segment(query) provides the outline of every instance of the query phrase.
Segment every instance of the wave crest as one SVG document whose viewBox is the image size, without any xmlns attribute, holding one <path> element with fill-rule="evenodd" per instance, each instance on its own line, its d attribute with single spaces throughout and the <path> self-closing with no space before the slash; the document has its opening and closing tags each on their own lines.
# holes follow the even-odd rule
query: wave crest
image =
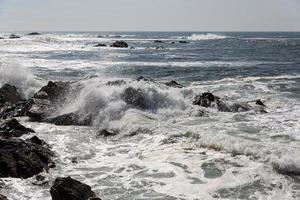
<svg viewBox="0 0 300 200">
<path fill-rule="evenodd" d="M 226 39 L 227 37 L 227 36 L 215 34 L 209 33 L 205 34 L 194 34 L 188 37 L 187 38 L 187 39 L 192 40 L 213 40 Z"/>
</svg>

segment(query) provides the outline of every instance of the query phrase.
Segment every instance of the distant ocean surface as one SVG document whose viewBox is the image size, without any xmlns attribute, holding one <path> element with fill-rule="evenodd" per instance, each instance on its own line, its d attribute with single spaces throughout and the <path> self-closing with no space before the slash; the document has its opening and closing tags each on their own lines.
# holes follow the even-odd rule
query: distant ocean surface
<svg viewBox="0 0 300 200">
<path fill-rule="evenodd" d="M 44 174 L 51 182 L 58 176 L 70 176 L 90 185 L 99 196 L 105 200 L 176 200 L 230 199 L 277 200 L 300 199 L 300 33 L 294 32 L 239 33 L 165 32 L 47 32 L 32 36 L 19 32 L 20 39 L 8 39 L 10 33 L 0 33 L 0 76 L 0 86 L 7 83 L 17 86 L 24 97 L 30 97 L 49 81 L 77 81 L 82 89 L 77 97 L 61 108 L 60 114 L 76 111 L 83 115 L 92 113 L 96 116 L 91 127 L 57 126 L 51 124 L 30 122 L 25 118 L 21 118 L 22 123 L 36 130 L 36 134 L 50 144 L 56 155 L 56 168 Z M 216 109 L 197 106 L 192 103 L 195 96 L 204 92 L 210 92 L 230 102 L 249 102 L 261 99 L 266 106 L 267 113 L 259 113 L 254 111 L 240 112 L 221 112 Z M 0 192 L 13 200 L 41 199 L 50 200 L 49 186 L 37 186 L 32 183 L 34 178 L 24 180 L 5 178 L 5 188 L 0 187 Z M 122 100 L 121 95 L 127 87 L 139 88 L 146 99 L 150 109 L 138 109 L 130 107 Z M 102 128 L 118 130 L 118 134 L 112 137 L 102 138 L 97 137 L 97 132 Z M 171 88 L 159 83 L 174 80 L 183 85 L 183 88 Z M 114 48 L 109 46 L 114 42 L 123 40 L 128 43 L 129 48 Z M 115 80 L 124 80 L 127 84 L 110 86 L 105 83 Z M 140 75 L 152 81 L 136 81 Z M 99 43 L 107 45 L 106 47 L 94 47 Z M 79 163 L 71 163 L 75 156 Z"/>
</svg>

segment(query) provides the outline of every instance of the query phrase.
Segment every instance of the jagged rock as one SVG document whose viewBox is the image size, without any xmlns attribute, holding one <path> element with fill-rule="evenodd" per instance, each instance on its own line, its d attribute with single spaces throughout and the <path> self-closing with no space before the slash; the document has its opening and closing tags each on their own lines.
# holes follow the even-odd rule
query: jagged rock
<svg viewBox="0 0 300 200">
<path fill-rule="evenodd" d="M 128 44 L 124 41 L 118 41 L 114 42 L 111 46 L 111 47 L 124 48 L 128 48 Z"/>
<path fill-rule="evenodd" d="M 27 115 L 27 112 L 31 107 L 33 103 L 33 101 L 31 100 L 26 100 L 28 101 L 23 100 L 13 105 L 7 105 L 7 104 L 2 107 L 2 109 L 0 106 L 0 118 L 5 119 L 10 118 L 23 116 Z"/>
<path fill-rule="evenodd" d="M 108 45 L 101 43 L 94 45 L 94 47 L 106 47 Z"/>
<path fill-rule="evenodd" d="M 33 32 L 26 34 L 30 36 L 41 35 L 40 33 L 36 32 Z"/>
<path fill-rule="evenodd" d="M 20 36 L 13 34 L 12 33 L 9 37 L 9 39 L 19 39 L 20 37 Z"/>
<path fill-rule="evenodd" d="M 9 199 L 5 196 L 0 194 L 0 200 L 7 200 Z"/>
<path fill-rule="evenodd" d="M 116 80 L 114 81 L 108 81 L 106 84 L 106 85 L 111 86 L 117 86 L 124 85 L 127 83 L 123 80 Z"/>
<path fill-rule="evenodd" d="M 146 109 L 147 107 L 146 99 L 141 89 L 140 88 L 136 89 L 131 87 L 129 87 L 125 89 L 122 95 L 123 100 L 128 104 L 141 109 Z"/>
<path fill-rule="evenodd" d="M 32 137 L 27 139 L 24 141 L 39 145 L 43 146 L 47 146 L 48 148 L 48 144 L 47 143 L 36 136 L 34 136 Z"/>
<path fill-rule="evenodd" d="M 71 125 L 83 126 L 87 126 L 91 125 L 92 121 L 91 117 L 89 116 L 83 119 L 82 119 L 77 115 L 79 114 L 73 113 L 67 113 L 62 115 L 50 118 L 45 119 L 44 122 L 51 123 L 55 124 L 56 125 L 70 126 Z"/>
<path fill-rule="evenodd" d="M 52 200 L 90 200 L 92 199 L 97 200 L 95 199 L 101 200 L 100 198 L 96 197 L 96 195 L 91 189 L 91 187 L 85 184 L 73 179 L 70 177 L 59 177 L 58 179 L 57 177 L 53 185 L 50 190 L 50 193 L 52 197 Z"/>
<path fill-rule="evenodd" d="M 265 104 L 259 99 L 255 101 L 257 102 L 254 104 L 259 105 L 265 107 Z"/>
<path fill-rule="evenodd" d="M 154 43 L 165 43 L 161 40 L 154 40 Z"/>
<path fill-rule="evenodd" d="M 22 99 L 15 86 L 12 86 L 8 84 L 4 84 L 0 89 L 0 105 L 6 103 L 13 104 L 17 103 L 22 100 Z"/>
<path fill-rule="evenodd" d="M 170 87 L 178 88 L 182 88 L 183 86 L 177 82 L 173 80 L 168 82 L 167 82 L 164 84 Z"/>
<path fill-rule="evenodd" d="M 62 101 L 65 96 L 65 95 L 70 88 L 70 83 L 68 82 L 55 82 L 49 81 L 47 85 L 41 88 L 34 96 L 34 98 L 42 99 L 46 99 L 53 102 L 56 101 Z"/>
<path fill-rule="evenodd" d="M 19 137 L 25 134 L 34 133 L 34 130 L 27 128 L 22 125 L 15 119 L 10 119 L 3 121 L 0 125 L 0 135 L 4 137 Z"/>
<path fill-rule="evenodd" d="M 104 136 L 105 137 L 117 135 L 117 132 L 115 131 L 111 131 L 104 129 L 100 131 L 97 135 L 98 136 Z"/>
<path fill-rule="evenodd" d="M 0 139 L 0 177 L 9 177 L 24 178 L 28 178 L 40 173 L 44 170 L 48 170 L 53 164 L 51 158 L 53 154 L 49 149 L 37 144 L 17 139 Z"/>
</svg>

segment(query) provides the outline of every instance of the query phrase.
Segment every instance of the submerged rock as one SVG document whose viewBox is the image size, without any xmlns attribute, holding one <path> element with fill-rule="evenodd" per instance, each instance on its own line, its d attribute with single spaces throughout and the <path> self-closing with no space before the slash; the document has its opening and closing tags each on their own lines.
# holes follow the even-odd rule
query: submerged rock
<svg viewBox="0 0 300 200">
<path fill-rule="evenodd" d="M 182 88 L 183 86 L 177 82 L 173 80 L 168 82 L 167 82 L 164 84 L 170 87 L 178 88 Z"/>
<path fill-rule="evenodd" d="M 136 89 L 131 87 L 127 87 L 122 94 L 122 99 L 128 104 L 141 109 L 146 109 L 147 107 L 146 99 L 141 89 L 140 88 Z"/>
<path fill-rule="evenodd" d="M 71 125 L 83 126 L 87 126 L 91 125 L 92 121 L 91 117 L 88 116 L 88 117 L 81 119 L 78 114 L 74 113 L 69 113 L 65 114 L 50 118 L 48 118 L 42 121 L 49 123 L 52 123 L 56 125 L 70 126 Z"/>
<path fill-rule="evenodd" d="M 128 48 L 128 44 L 124 41 L 118 41 L 114 42 L 111 46 L 111 47 L 122 48 Z"/>
<path fill-rule="evenodd" d="M 96 200 L 100 200 L 102 199 L 96 197 L 96 195 L 91 189 L 91 187 L 85 184 L 73 179 L 70 177 L 58 177 L 60 178 L 56 178 L 54 183 L 50 190 L 50 195 L 51 193 L 52 200 L 89 200 L 93 199 Z"/>
<path fill-rule="evenodd" d="M 22 100 L 21 96 L 18 92 L 16 87 L 8 84 L 4 84 L 0 89 L 0 106 L 6 103 L 10 104 L 14 104 L 17 103 Z"/>
<path fill-rule="evenodd" d="M 22 125 L 15 119 L 9 119 L 7 120 L 6 120 L 1 123 L 0 124 L 0 135 L 4 137 L 19 137 L 25 134 L 34 133 L 34 130 L 27 128 Z"/>
<path fill-rule="evenodd" d="M 44 170 L 48 170 L 51 165 L 53 165 L 51 158 L 53 154 L 49 149 L 37 144 L 17 139 L 0 139 L 0 169 L 1 167 L 0 173 L 0 177 L 9 177 L 24 178 L 28 178 L 38 174 Z"/>
</svg>

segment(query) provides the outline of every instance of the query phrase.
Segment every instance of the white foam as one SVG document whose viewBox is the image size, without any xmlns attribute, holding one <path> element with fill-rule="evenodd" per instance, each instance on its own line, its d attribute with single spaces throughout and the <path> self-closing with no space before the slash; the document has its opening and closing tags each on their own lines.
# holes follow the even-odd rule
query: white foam
<svg viewBox="0 0 300 200">
<path fill-rule="evenodd" d="M 187 39 L 192 40 L 216 40 L 229 38 L 227 36 L 216 34 L 210 33 L 206 33 L 208 34 L 194 34 L 188 37 L 187 38 Z"/>
</svg>

